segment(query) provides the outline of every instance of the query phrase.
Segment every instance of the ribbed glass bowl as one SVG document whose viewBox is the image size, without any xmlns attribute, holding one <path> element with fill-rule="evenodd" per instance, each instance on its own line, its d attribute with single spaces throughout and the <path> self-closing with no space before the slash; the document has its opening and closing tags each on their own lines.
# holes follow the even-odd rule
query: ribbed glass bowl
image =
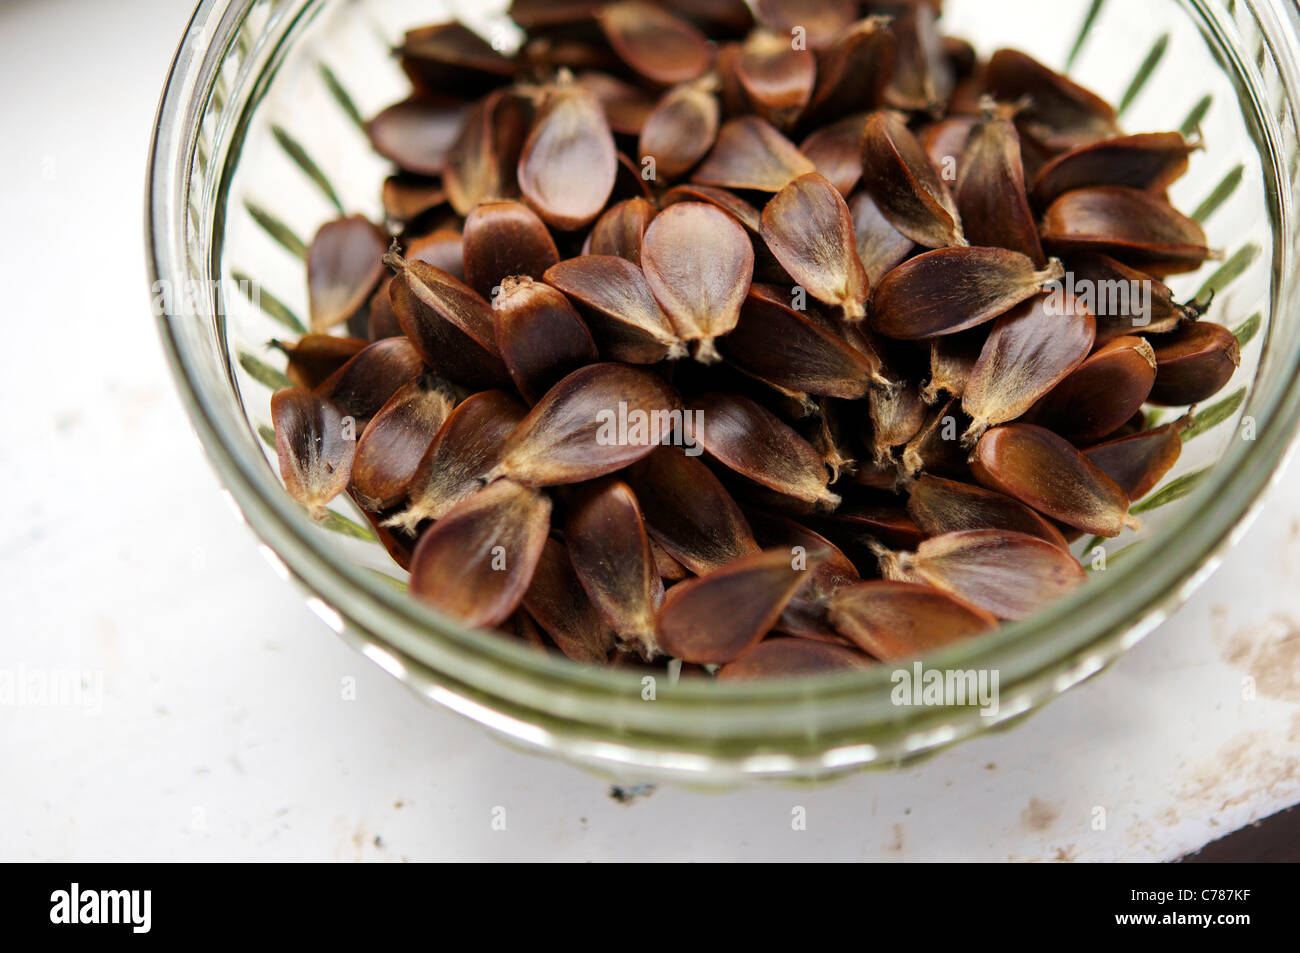
<svg viewBox="0 0 1300 953">
<path fill-rule="evenodd" d="M 1003 45 L 1022 48 L 1121 105 L 1127 131 L 1201 130 L 1205 144 L 1171 194 L 1177 206 L 1201 218 L 1220 259 L 1172 283 L 1182 300 L 1215 288 L 1211 318 L 1237 330 L 1244 343 L 1242 368 L 1218 398 L 1202 407 L 1176 470 L 1140 506 L 1145 529 L 1107 544 L 1107 564 L 1079 592 L 1036 617 L 925 659 L 926 667 L 997 671 L 1001 701 L 994 716 L 971 706 L 904 706 L 891 699 L 893 665 L 860 674 L 740 685 L 660 677 L 651 692 L 639 675 L 578 667 L 461 626 L 407 597 L 397 568 L 346 500 L 323 526 L 315 523 L 283 492 L 275 468 L 268 399 L 283 382 L 283 360 L 266 342 L 300 333 L 306 302 L 303 244 L 341 209 L 382 221 L 378 187 L 388 166 L 371 152 L 359 121 L 405 95 L 406 81 L 388 51 L 404 30 L 455 12 L 442 4 L 370 0 L 202 0 L 182 43 L 159 110 L 148 184 L 148 244 L 154 280 L 201 292 L 159 318 L 160 330 L 193 424 L 236 508 L 264 543 L 263 552 L 276 571 L 300 584 L 316 614 L 357 649 L 420 694 L 479 722 L 504 738 L 619 777 L 723 786 L 757 778 L 809 778 L 898 763 L 1017 719 L 1100 670 L 1167 618 L 1233 545 L 1291 446 L 1300 413 L 1300 334 L 1295 267 L 1300 69 L 1300 16 L 1292 0 L 1052 0 L 947 0 L 944 28 L 988 53 Z M 465 3 L 462 17 L 487 35 L 512 36 L 494 4 Z"/>
</svg>

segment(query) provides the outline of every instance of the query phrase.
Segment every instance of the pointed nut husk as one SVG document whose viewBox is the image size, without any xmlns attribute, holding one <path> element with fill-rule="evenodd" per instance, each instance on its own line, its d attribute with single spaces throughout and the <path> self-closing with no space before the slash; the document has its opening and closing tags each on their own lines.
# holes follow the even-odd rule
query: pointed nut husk
<svg viewBox="0 0 1300 953">
<path fill-rule="evenodd" d="M 409 589 L 416 598 L 470 627 L 489 628 L 500 624 L 517 609 L 531 580 L 549 531 L 551 500 L 541 492 L 503 479 L 456 504 L 420 538 L 412 559 Z"/>
<path fill-rule="evenodd" d="M 276 448 L 280 470 L 286 489 L 293 498 L 307 507 L 313 519 L 320 520 L 326 517 L 326 505 L 348 487 L 355 448 L 355 436 L 346 425 L 346 418 L 332 402 L 308 391 L 297 388 L 279 390 L 272 396 L 271 411 L 276 437 Z"/>
</svg>

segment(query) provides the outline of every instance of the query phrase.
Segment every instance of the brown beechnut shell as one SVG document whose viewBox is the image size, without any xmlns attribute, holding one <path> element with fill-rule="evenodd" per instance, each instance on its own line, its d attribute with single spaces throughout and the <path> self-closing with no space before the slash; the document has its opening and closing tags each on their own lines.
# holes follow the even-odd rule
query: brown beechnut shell
<svg viewBox="0 0 1300 953">
<path fill-rule="evenodd" d="M 449 384 L 431 373 L 423 375 L 402 386 L 374 417 L 357 443 L 352 467 L 351 486 L 357 500 L 365 508 L 374 512 L 386 510 L 402 502 L 423 458 L 456 403 L 455 395 Z"/>
<path fill-rule="evenodd" d="M 452 507 L 442 518 L 421 536 L 411 562 L 410 592 L 422 601 L 472 627 L 498 626 L 516 610 L 526 591 L 546 541 L 552 504 L 543 493 L 504 479 L 481 490 Z"/>
<path fill-rule="evenodd" d="M 770 286 L 754 284 L 744 302 L 736 329 L 719 341 L 720 351 L 726 360 L 748 374 L 792 396 L 801 397 L 811 394 L 848 399 L 864 397 L 873 384 L 884 386 L 888 384 L 880 375 L 880 360 L 874 353 L 863 353 L 817 321 L 791 307 L 788 297 Z"/>
<path fill-rule="evenodd" d="M 902 386 L 873 389 L 868 396 L 868 414 L 871 425 L 871 447 L 875 463 L 882 466 L 894 457 L 894 451 L 910 443 L 925 425 L 929 409 L 922 399 L 918 388 L 906 381 Z"/>
<path fill-rule="evenodd" d="M 701 202 L 713 205 L 730 214 L 752 234 L 759 235 L 761 228 L 761 214 L 758 209 L 727 189 L 711 186 L 692 183 L 684 183 L 675 186 L 662 195 L 661 204 L 664 207 L 681 202 Z"/>
<path fill-rule="evenodd" d="M 401 386 L 427 370 L 419 353 L 406 337 L 395 337 L 374 342 L 363 349 L 315 389 L 316 394 L 331 401 L 343 413 L 355 419 L 357 434 L 362 433 L 370 420 L 391 398 Z"/>
<path fill-rule="evenodd" d="M 574 569 L 569 551 L 555 539 L 546 539 L 528 588 L 523 597 L 523 604 L 529 614 L 547 633 L 565 656 L 576 662 L 600 666 L 606 665 L 616 642 L 615 633 L 593 604 Z"/>
<path fill-rule="evenodd" d="M 981 485 L 1019 500 L 1044 515 L 1074 528 L 1106 538 L 1118 537 L 1125 528 L 1140 528 L 1140 523 L 1128 513 L 1130 500 L 1120 487 L 1063 438 L 1041 427 L 1022 423 L 1014 423 L 988 431 L 980 440 L 971 459 L 972 470 Z"/>
<path fill-rule="evenodd" d="M 909 129 L 897 116 L 884 111 L 875 113 L 868 119 L 862 143 L 863 184 L 887 219 L 901 232 L 916 243 L 928 248 L 966 245 L 957 208 L 947 187 L 931 164 L 923 148 Z"/>
<path fill-rule="evenodd" d="M 1095 338 L 1095 320 L 1077 299 L 1065 294 L 1047 294 L 1031 299 L 996 321 L 969 378 L 962 399 L 963 408 L 973 421 L 963 439 L 969 446 L 990 426 L 1016 419 L 1081 364 L 1091 351 Z"/>
<path fill-rule="evenodd" d="M 790 129 L 804 111 L 812 95 L 817 73 L 816 59 L 810 49 L 796 47 L 789 34 L 779 34 L 760 28 L 751 32 L 742 44 L 740 56 L 736 62 L 736 76 L 754 110 L 778 129 Z"/>
<path fill-rule="evenodd" d="M 595 342 L 583 321 L 562 293 L 550 286 L 525 276 L 505 278 L 494 299 L 493 318 L 497 346 L 518 391 L 530 404 L 535 403 L 555 384 L 569 373 L 597 361 L 599 356 Z"/>
<path fill-rule="evenodd" d="M 657 212 L 655 206 L 647 199 L 636 197 L 611 206 L 594 225 L 584 248 L 584 254 L 596 256 L 615 256 L 626 260 L 639 267 L 641 248 L 646 230 Z"/>
<path fill-rule="evenodd" d="M 1112 289 L 1111 293 L 1095 294 L 1090 304 L 1097 322 L 1097 346 L 1103 345 L 1116 337 L 1136 334 L 1162 335 L 1175 331 L 1199 318 L 1203 309 L 1194 304 L 1181 305 L 1174 301 L 1173 292 L 1163 283 L 1108 256 L 1094 253 L 1071 254 L 1067 263 L 1067 271 L 1077 288 Z"/>
<path fill-rule="evenodd" d="M 535 36 L 524 45 L 518 54 L 524 65 L 521 72 L 523 76 L 551 77 L 564 70 L 575 73 L 583 73 L 619 70 L 621 65 L 617 57 L 595 30 L 588 26 L 578 30 L 552 31 L 548 34 Z"/>
<path fill-rule="evenodd" d="M 748 32 L 755 24 L 754 16 L 745 0 L 668 0 L 668 5 L 680 15 L 692 21 L 701 29 L 721 38 L 739 36 Z"/>
<path fill-rule="evenodd" d="M 653 4 L 639 0 L 625 0 L 601 7 L 596 18 L 614 51 L 629 67 L 656 84 L 669 85 L 694 79 L 709 67 L 712 53 L 705 37 L 688 22 Z"/>
<path fill-rule="evenodd" d="M 1115 110 L 1105 101 L 1025 54 L 1014 50 L 999 50 L 989 61 L 985 78 L 990 92 L 1001 102 L 1012 103 L 1027 100 L 1027 107 L 1017 114 L 1017 124 L 1023 133 L 1040 148 L 1055 154 L 1118 135 Z"/>
<path fill-rule="evenodd" d="M 1039 271 L 1029 257 L 1006 249 L 982 247 L 944 248 L 917 256 L 891 270 L 876 288 L 872 301 L 872 325 L 879 334 L 898 339 L 922 339 L 960 332 L 996 318 L 1037 294 L 1047 284 L 1063 276 L 1064 268 L 1058 261 Z"/>
<path fill-rule="evenodd" d="M 641 503 L 649 535 L 668 555 L 695 574 L 705 575 L 744 557 L 757 554 L 759 550 L 752 531 L 739 507 L 706 465 L 677 447 L 665 446 L 655 450 L 629 471 L 628 480 Z"/>
<path fill-rule="evenodd" d="M 944 36 L 941 41 L 944 56 L 958 81 L 970 78 L 975 72 L 979 64 L 977 52 L 972 44 L 968 41 L 959 37 Z M 938 14 L 942 12 L 942 3 L 932 4 Z"/>
<path fill-rule="evenodd" d="M 1176 464 L 1181 453 L 1184 432 L 1191 426 L 1193 417 L 1189 414 L 1170 423 L 1154 429 L 1111 439 L 1083 451 L 1086 458 L 1114 481 L 1134 501 L 1144 498 Z"/>
<path fill-rule="evenodd" d="M 1123 425 L 1108 436 L 1108 440 L 1114 440 L 1146 432 L 1148 422 L 1145 412 L 1139 411 Z"/>
<path fill-rule="evenodd" d="M 985 111 L 981 109 L 974 115 L 955 115 L 924 127 L 918 131 L 917 137 L 931 163 L 940 173 L 943 181 L 959 184 L 962 165 L 970 138 L 982 117 L 987 118 Z"/>
<path fill-rule="evenodd" d="M 798 638 L 770 637 L 746 650 L 719 670 L 716 677 L 721 681 L 749 681 L 769 678 L 811 676 L 860 671 L 870 667 L 871 659 L 863 654 L 845 646 Z"/>
<path fill-rule="evenodd" d="M 618 152 L 617 157 L 617 166 L 615 184 L 608 201 L 616 202 L 631 198 L 642 198 L 653 201 L 655 194 L 652 184 L 643 174 L 645 169 L 623 152 Z"/>
<path fill-rule="evenodd" d="M 867 273 L 869 288 L 878 285 L 887 273 L 902 263 L 915 247 L 913 241 L 898 231 L 881 212 L 878 206 L 868 193 L 860 191 L 850 199 L 849 205 L 854 224 L 855 238 L 859 256 Z"/>
<path fill-rule="evenodd" d="M 857 251 L 854 225 L 848 206 L 839 191 L 823 176 L 812 173 L 795 179 L 772 198 L 762 212 L 762 236 L 776 258 L 797 283 L 822 302 L 839 307 L 847 320 L 862 320 L 868 288 L 868 278 Z"/>
<path fill-rule="evenodd" d="M 512 59 L 501 54 L 476 33 L 459 23 L 452 21 L 408 31 L 396 51 L 407 74 L 417 89 L 433 92 L 454 88 L 478 95 L 502 85 L 514 75 L 516 67 Z"/>
<path fill-rule="evenodd" d="M 651 547 L 656 567 L 662 581 L 669 584 L 681 581 L 692 575 L 680 562 L 675 559 L 652 537 L 651 542 Z"/>
<path fill-rule="evenodd" d="M 1145 339 L 1133 335 L 1113 339 L 1099 348 L 1046 395 L 1039 399 L 1025 415 L 1025 420 L 1048 428 L 1079 446 L 1101 439 L 1116 431 L 1137 413 L 1146 401 L 1156 380 L 1157 364 L 1155 353 Z"/>
<path fill-rule="evenodd" d="M 448 204 L 447 191 L 438 179 L 400 173 L 388 177 L 383 184 L 381 197 L 387 219 L 392 224 L 404 226 L 428 212 Z"/>
<path fill-rule="evenodd" d="M 927 536 L 978 529 L 1003 529 L 1041 538 L 1063 549 L 1067 548 L 1066 540 L 1055 526 L 1032 509 L 1012 497 L 983 488 L 923 473 L 907 486 L 907 512 Z"/>
<path fill-rule="evenodd" d="M 1192 323 L 1171 334 L 1152 338 L 1157 367 L 1155 383 L 1149 398 L 1150 402 L 1170 406 L 1180 406 L 1205 400 L 1217 393 L 1226 385 L 1240 365 L 1240 345 L 1234 334 L 1223 326 L 1207 322 Z"/>
<path fill-rule="evenodd" d="M 527 408 L 514 397 L 502 391 L 482 391 L 464 400 L 445 420 L 422 458 L 409 483 L 407 508 L 384 523 L 412 534 L 424 520 L 437 520 L 457 503 L 471 495 L 483 486 L 487 475 L 499 462 L 503 441 L 512 433 L 527 414 Z"/>
<path fill-rule="evenodd" d="M 953 90 L 955 79 L 952 68 L 944 55 L 943 39 L 935 23 L 936 11 L 926 2 L 909 4 L 889 25 L 896 38 L 896 61 L 893 78 L 886 92 L 887 101 L 894 107 L 906 110 L 941 115 Z"/>
<path fill-rule="evenodd" d="M 805 128 L 831 122 L 850 113 L 876 109 L 882 106 L 892 76 L 896 53 L 896 40 L 883 17 L 870 17 L 855 23 L 845 32 L 837 35 L 834 42 L 819 55 L 817 80 L 812 99 L 800 120 Z"/>
<path fill-rule="evenodd" d="M 959 399 L 963 396 L 968 382 L 988 335 L 989 327 L 985 326 L 954 334 L 940 336 L 930 340 L 930 376 L 922 390 L 922 397 L 929 403 L 936 403 L 943 393 Z"/>
<path fill-rule="evenodd" d="M 976 126 L 964 148 L 956 197 L 958 209 L 965 227 L 966 238 L 973 245 L 993 246 L 1013 250 L 1029 257 L 1038 268 L 1045 267 L 1046 261 L 1027 194 L 1020 139 L 1011 116 L 1012 111 L 993 108 L 984 121 Z"/>
<path fill-rule="evenodd" d="M 517 177 L 520 154 L 533 123 L 534 109 L 532 101 L 510 90 L 496 90 L 473 107 L 448 155 L 442 177 L 448 201 L 458 215 L 468 215 L 481 201 L 517 197 L 520 191 Z"/>
<path fill-rule="evenodd" d="M 839 590 L 831 600 L 830 617 L 837 630 L 874 658 L 884 662 L 894 662 L 920 656 L 997 627 L 998 619 L 988 612 L 965 604 L 939 590 L 926 585 L 901 581 L 868 581 Z"/>
<path fill-rule="evenodd" d="M 421 261 L 445 272 L 460 281 L 465 282 L 464 236 L 461 231 L 448 227 L 441 227 L 421 237 L 411 239 L 407 246 L 406 257 L 413 261 Z M 381 292 L 388 292 L 387 288 L 381 284 Z M 386 278 L 386 283 L 391 283 L 393 277 Z M 490 298 L 490 293 L 484 297 Z"/>
<path fill-rule="evenodd" d="M 713 72 L 717 80 L 718 94 L 723 117 L 741 116 L 750 110 L 747 96 L 738 76 L 738 66 L 741 53 L 741 43 L 737 40 L 723 43 L 718 47 Z"/>
<path fill-rule="evenodd" d="M 463 265 L 466 283 L 485 299 L 493 301 L 495 291 L 506 278 L 524 276 L 540 280 L 547 269 L 558 263 L 560 257 L 554 241 L 542 220 L 526 205 L 512 200 L 480 203 L 466 218 L 463 235 Z"/>
<path fill-rule="evenodd" d="M 861 178 L 860 144 L 867 116 L 863 114 L 856 114 L 816 130 L 800 144 L 800 150 L 816 167 L 818 173 L 823 176 L 847 199 L 851 197 Z"/>
<path fill-rule="evenodd" d="M 405 334 L 427 364 L 448 379 L 477 388 L 508 386 L 511 380 L 496 345 L 491 306 L 470 288 L 450 275 L 423 262 L 408 260 L 391 250 L 384 256 L 384 262 L 394 269 L 395 276 L 390 288 L 391 303 Z"/>
<path fill-rule="evenodd" d="M 355 449 L 355 434 L 347 431 L 344 416 L 333 403 L 308 391 L 292 388 L 278 391 L 272 397 L 271 408 L 279 467 L 286 489 L 293 498 L 307 507 L 311 516 L 318 520 L 325 518 L 327 504 L 348 487 Z"/>
<path fill-rule="evenodd" d="M 326 223 L 317 233 L 308 251 L 307 262 L 311 327 L 313 331 L 324 332 L 344 323 L 363 307 L 384 274 L 382 260 L 389 241 L 383 231 L 363 217 L 355 216 Z"/>
<path fill-rule="evenodd" d="M 576 76 L 575 83 L 595 97 L 604 110 L 607 122 L 615 134 L 625 136 L 639 136 L 647 119 L 655 106 L 655 97 L 638 87 L 602 72 L 588 71 Z"/>
<path fill-rule="evenodd" d="M 824 559 L 814 567 L 809 581 L 791 600 L 775 626 L 776 631 L 806 639 L 841 644 L 845 641 L 830 625 L 828 611 L 831 597 L 840 589 L 860 582 L 860 576 L 854 563 L 829 540 L 787 517 L 758 515 L 755 525 L 765 548 L 776 549 L 784 546 L 794 555 L 800 553 L 821 553 Z"/>
<path fill-rule="evenodd" d="M 409 173 L 425 176 L 439 176 L 444 171 L 447 158 L 465 121 L 469 109 L 464 103 L 443 101 L 435 98 L 415 96 L 384 109 L 367 123 L 367 132 L 374 150 Z"/>
<path fill-rule="evenodd" d="M 676 359 L 687 355 L 686 346 L 655 298 L 641 268 L 620 257 L 592 254 L 562 262 L 547 271 L 544 277 L 548 283 L 585 308 L 589 326 L 604 357 L 630 364 L 654 364 L 666 359 Z"/>
<path fill-rule="evenodd" d="M 689 172 L 713 146 L 717 138 L 720 120 L 720 109 L 715 94 L 697 84 L 684 84 L 666 92 L 646 118 L 640 132 L 638 156 L 643 163 L 648 158 L 653 158 L 656 177 L 674 181 Z"/>
<path fill-rule="evenodd" d="M 699 397 L 689 405 L 694 419 L 693 435 L 707 453 L 728 468 L 779 494 L 827 509 L 836 507 L 841 499 L 827 488 L 829 475 L 820 455 L 795 431 L 769 411 L 747 398 L 736 394 L 714 393 Z"/>
<path fill-rule="evenodd" d="M 671 205 L 654 218 L 645 234 L 642 249 L 642 270 L 651 290 L 682 341 L 696 342 L 695 358 L 708 364 L 720 359 L 713 341 L 734 329 L 753 276 L 754 250 L 743 228 L 731 216 L 711 205 L 687 202 Z"/>
<path fill-rule="evenodd" d="M 790 38 L 796 29 L 802 32 L 809 48 L 816 50 L 828 47 L 841 37 L 857 17 L 859 4 L 853 0 L 755 0 L 754 6 L 759 22 L 774 32 Z"/>
<path fill-rule="evenodd" d="M 694 183 L 730 189 L 740 189 L 776 193 L 798 176 L 817 171 L 812 162 L 765 120 L 754 116 L 745 116 L 725 122 L 719 131 L 714 147 L 692 174 L 690 179 Z"/>
<path fill-rule="evenodd" d="M 394 276 L 388 275 L 381 283 L 369 303 L 367 310 L 365 334 L 368 341 L 377 341 L 387 338 L 403 337 L 404 333 L 401 328 L 400 321 L 391 305 L 391 286 Z M 459 236 L 455 236 L 456 246 L 459 250 Z M 354 324 L 360 315 L 353 318 Z"/>
<path fill-rule="evenodd" d="M 615 144 L 601 105 L 589 92 L 575 85 L 560 85 L 547 91 L 519 158 L 517 178 L 523 197 L 547 223 L 559 229 L 572 230 L 590 223 L 602 212 L 614 186 L 618 166 Z"/>
<path fill-rule="evenodd" d="M 595 607 L 618 635 L 621 642 L 648 661 L 660 655 L 656 632 L 655 615 L 664 597 L 664 586 L 658 571 L 637 500 L 626 483 L 606 480 L 584 493 L 569 515 L 565 529 L 574 570 Z"/>
<path fill-rule="evenodd" d="M 307 333 L 292 344 L 274 340 L 269 343 L 285 355 L 287 360 L 286 374 L 294 386 L 312 391 L 335 373 L 370 343 L 364 339 L 339 337 L 328 334 Z"/>
<path fill-rule="evenodd" d="M 867 544 L 878 542 L 901 548 L 916 548 L 926 537 L 898 500 L 892 495 L 885 497 L 874 495 L 865 500 L 850 500 L 820 521 L 829 537 L 848 543 Z"/>
<path fill-rule="evenodd" d="M 1188 170 L 1190 154 L 1198 147 L 1188 143 L 1180 133 L 1172 132 L 1118 137 L 1085 145 L 1052 160 L 1039 170 L 1033 185 L 1033 197 L 1040 207 L 1046 207 L 1063 194 L 1076 189 L 1100 186 L 1121 186 L 1145 190 L 1158 195 L 1163 193 Z"/>
<path fill-rule="evenodd" d="M 669 590 L 658 616 L 659 642 L 666 653 L 683 661 L 705 664 L 730 662 L 770 631 L 793 596 L 810 578 L 811 568 L 794 568 L 795 559 L 787 549 L 777 549 L 741 559 L 707 575 L 680 583 Z M 807 567 L 815 567 L 818 561 L 816 554 L 808 554 Z"/>
<path fill-rule="evenodd" d="M 592 17 L 604 4 L 599 0 L 510 0 L 507 13 L 512 21 L 531 35 L 549 36 L 550 30 L 556 27 L 567 29 Z"/>
<path fill-rule="evenodd" d="M 885 580 L 917 582 L 933 586 L 972 608 L 1003 620 L 1022 620 L 1064 596 L 1087 579 L 1086 571 L 1068 552 L 1042 539 L 1015 532 L 993 529 L 949 533 L 926 540 L 913 552 L 891 552 L 880 547 L 876 551 Z"/>
<path fill-rule="evenodd" d="M 1116 186 L 1100 186 L 1066 192 L 1049 207 L 1042 222 L 1041 233 L 1044 246 L 1055 254 L 1089 251 L 1110 255 L 1158 277 L 1198 269 L 1211 255 L 1201 226 L 1175 209 L 1163 198 L 1142 190 Z"/>
<path fill-rule="evenodd" d="M 548 486 L 584 482 L 619 470 L 642 458 L 671 436 L 674 420 L 681 421 L 679 397 L 660 377 L 646 370 L 609 363 L 597 363 L 574 371 L 549 390 L 505 441 L 500 462 L 487 479 L 506 477 L 529 486 Z"/>
</svg>

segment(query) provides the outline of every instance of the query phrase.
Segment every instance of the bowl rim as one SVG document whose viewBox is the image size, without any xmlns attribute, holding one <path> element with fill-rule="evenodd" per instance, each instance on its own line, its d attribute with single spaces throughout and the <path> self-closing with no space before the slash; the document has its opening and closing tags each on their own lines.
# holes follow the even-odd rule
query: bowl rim
<svg viewBox="0 0 1300 953">
<path fill-rule="evenodd" d="M 1012 671 L 999 716 L 989 720 L 966 708 L 895 709 L 879 704 L 889 693 L 891 665 L 860 673 L 777 682 L 734 684 L 680 682 L 659 687 L 653 707 L 640 701 L 640 675 L 585 668 L 472 632 L 330 555 L 314 527 L 283 492 L 245 420 L 240 431 L 196 372 L 202 358 L 179 332 L 179 322 L 195 317 L 162 314 L 157 320 L 168 363 L 201 444 L 241 517 L 265 544 L 263 551 L 311 592 L 311 608 L 352 645 L 421 694 L 511 738 L 585 763 L 692 777 L 734 778 L 832 773 L 880 762 L 896 763 L 1022 715 L 1106 666 L 1161 623 L 1217 567 L 1221 553 L 1238 540 L 1295 448 L 1300 422 L 1300 375 L 1296 374 L 1261 407 L 1252 407 L 1261 395 L 1252 387 L 1246 405 L 1260 423 L 1254 442 L 1235 441 L 1197 489 L 1196 519 L 1181 519 L 1167 529 L 1163 550 L 1174 554 L 1137 573 L 1108 573 L 1033 618 L 925 658 L 927 667 Z M 145 210 L 146 251 L 151 284 L 188 273 L 188 212 L 199 121 L 241 22 L 262 0 L 202 0 L 185 31 L 160 100 L 150 151 Z M 1296 312 L 1295 262 L 1293 197 L 1286 188 L 1272 190 L 1277 218 L 1271 292 L 1272 318 Z M 1274 40 L 1286 43 L 1281 63 L 1289 88 L 1300 92 L 1300 55 L 1296 13 L 1278 18 L 1277 0 L 1257 0 L 1273 16 Z M 1278 167 L 1275 117 L 1255 99 L 1249 104 L 1270 148 L 1262 157 L 1269 182 L 1286 182 L 1286 170 Z M 1239 73 L 1254 73 L 1222 36 L 1219 44 Z M 199 260 L 220 275 L 218 247 Z M 300 10 L 323 7 L 323 0 L 299 0 Z M 1204 10 L 1206 0 L 1181 0 L 1183 6 Z M 1300 366 L 1300 354 L 1290 354 L 1289 367 Z"/>
</svg>

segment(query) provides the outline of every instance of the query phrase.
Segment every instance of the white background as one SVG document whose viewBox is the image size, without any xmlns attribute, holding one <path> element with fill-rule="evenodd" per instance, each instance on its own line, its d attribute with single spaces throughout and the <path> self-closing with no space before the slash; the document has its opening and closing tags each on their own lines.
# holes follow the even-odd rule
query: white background
<svg viewBox="0 0 1300 953">
<path fill-rule="evenodd" d="M 140 223 L 146 154 L 156 98 L 189 12 L 183 0 L 9 2 L 0 3 L 0 266 L 7 308 L 0 354 L 0 397 L 7 412 L 0 462 L 6 517 L 0 525 L 0 671 L 88 669 L 104 680 L 102 711 L 0 707 L 0 859 L 760 859 L 1169 859 L 1300 799 L 1300 641 L 1295 580 L 1300 576 L 1300 503 L 1284 483 L 1271 496 L 1263 518 L 1191 604 L 1115 666 L 1009 733 L 974 741 L 909 770 L 858 777 L 818 789 L 769 787 L 721 795 L 665 789 L 626 806 L 610 799 L 606 783 L 559 763 L 507 750 L 461 719 L 425 704 L 341 644 L 259 558 L 252 536 L 231 518 L 175 398 L 150 316 Z M 356 677 L 358 699 L 341 701 L 340 682 Z M 1257 679 L 1259 699 L 1243 701 L 1242 677 Z M 795 807 L 807 809 L 807 830 L 791 830 Z M 506 831 L 490 826 L 496 807 L 506 808 Z M 1092 829 L 1098 806 L 1106 811 L 1106 830 Z"/>
</svg>

